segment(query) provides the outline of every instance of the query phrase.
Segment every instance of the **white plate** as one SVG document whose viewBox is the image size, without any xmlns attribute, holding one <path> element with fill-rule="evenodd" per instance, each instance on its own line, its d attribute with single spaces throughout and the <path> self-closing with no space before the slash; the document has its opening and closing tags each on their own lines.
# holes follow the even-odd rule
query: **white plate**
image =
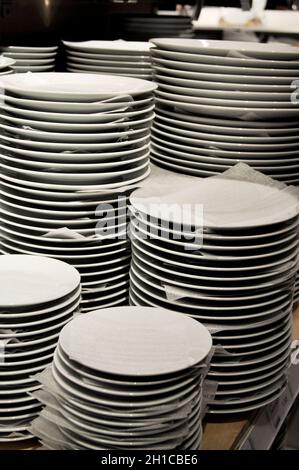
<svg viewBox="0 0 299 470">
<path fill-rule="evenodd" d="M 261 92 L 253 92 L 241 90 L 242 91 L 218 90 L 211 90 L 203 88 L 195 88 L 183 86 L 179 86 L 166 83 L 163 83 L 163 77 L 161 82 L 156 74 L 156 80 L 158 83 L 159 89 L 171 93 L 186 95 L 190 100 L 190 96 L 194 98 L 198 97 L 218 99 L 225 99 L 242 100 L 246 106 L 247 101 L 262 101 L 264 106 L 271 106 L 271 102 L 277 102 L 290 103 L 291 99 L 292 89 L 289 93 Z"/>
<path fill-rule="evenodd" d="M 277 76 L 245 75 L 218 73 L 199 72 L 190 70 L 183 67 L 166 67 L 170 64 L 164 62 L 160 62 L 164 59 L 155 59 L 153 66 L 153 70 L 161 71 L 161 66 L 165 65 L 164 70 L 167 70 L 167 75 L 194 80 L 206 81 L 210 81 L 210 89 L 213 89 L 213 81 L 234 84 L 239 86 L 239 83 L 247 85 L 268 85 L 268 87 L 272 85 L 283 85 L 289 89 L 295 78 L 294 76 Z"/>
<path fill-rule="evenodd" d="M 25 66 L 13 65 L 12 67 L 15 72 L 18 73 L 26 74 L 28 72 L 35 72 L 33 73 L 45 72 L 53 70 L 55 66 L 55 63 L 54 63 L 50 65 L 39 66 L 31 65 Z"/>
<path fill-rule="evenodd" d="M 44 100 L 48 98 L 53 99 L 71 101 L 75 100 L 79 101 L 98 100 L 115 96 L 127 95 L 136 96 L 152 92 L 156 89 L 156 85 L 152 83 L 131 78 L 116 76 L 87 75 L 62 73 L 38 73 L 33 76 L 31 74 L 15 75 L 1 78 L 0 85 L 7 91 L 12 92 L 27 98 Z"/>
<path fill-rule="evenodd" d="M 119 161 L 123 161 L 124 158 L 132 157 L 133 159 L 139 156 L 144 155 L 149 147 L 149 143 L 146 143 L 146 138 L 134 139 L 135 144 L 132 149 L 123 150 L 108 152 L 79 153 L 75 152 L 58 152 L 40 151 L 29 149 L 7 146 L 0 143 L 0 149 L 5 151 L 13 155 L 24 157 L 24 162 L 28 159 L 46 162 L 53 162 L 53 161 L 70 164 L 73 163 L 82 163 L 86 162 L 86 164 Z"/>
<path fill-rule="evenodd" d="M 295 127 L 289 130 L 289 135 L 268 135 L 269 132 L 280 132 L 284 133 L 287 132 L 285 128 L 273 130 L 265 129 L 264 133 L 259 129 L 251 129 L 239 127 L 227 127 L 216 125 L 221 123 L 216 120 L 215 124 L 208 124 L 208 122 L 196 122 L 196 115 L 194 121 L 188 120 L 188 116 L 170 111 L 159 109 L 156 110 L 157 118 L 155 123 L 171 126 L 176 125 L 178 131 L 182 133 L 186 129 L 197 133 L 204 136 L 209 140 L 218 140 L 222 142 L 253 143 L 264 143 L 269 144 L 278 142 L 283 142 L 287 144 L 290 142 L 296 141 L 299 143 L 298 135 L 299 131 L 299 127 Z"/>
<path fill-rule="evenodd" d="M 161 202 L 168 202 L 172 203 L 177 202 L 195 204 L 200 202 L 204 205 L 205 215 L 205 226 L 216 229 L 221 227 L 232 228 L 253 227 L 264 226 L 289 220 L 298 215 L 298 205 L 294 197 L 275 188 L 267 187 L 263 185 L 234 180 L 218 179 L 208 179 L 189 186 L 188 191 L 183 194 L 181 191 L 173 200 L 173 194 L 169 195 L 165 189 L 165 194 L 159 198 Z M 142 212 L 146 211 L 150 215 L 160 218 L 159 208 L 149 207 L 150 199 L 146 200 L 142 199 L 142 189 L 138 189 L 130 199 L 131 204 L 138 210 Z M 197 218 L 193 211 L 192 218 L 192 226 L 202 225 L 202 221 Z M 275 205 L 275 213 L 272 212 Z M 234 197 L 237 193 L 239 198 Z"/>
<path fill-rule="evenodd" d="M 151 81 L 152 79 L 152 74 L 135 73 L 121 72 L 113 72 L 114 77 L 115 76 L 119 76 L 137 79 L 145 81 Z M 108 75 L 110 76 L 112 72 L 110 71 L 105 72 L 103 71 L 95 71 L 85 70 L 72 66 L 73 67 L 68 66 L 66 71 L 79 74 L 81 73 L 84 74 L 92 74 L 105 76 L 103 75 Z"/>
<path fill-rule="evenodd" d="M 0 56 L 0 71 L 9 67 L 15 64 L 15 60 L 10 58 L 5 57 L 1 55 Z"/>
<path fill-rule="evenodd" d="M 153 48 L 152 51 L 154 55 L 160 57 L 172 60 L 204 64 L 226 65 L 240 67 L 252 67 L 265 68 L 265 64 L 268 66 L 267 70 L 272 69 L 278 69 L 282 68 L 285 69 L 294 68 L 299 70 L 299 54 L 298 56 L 298 60 L 269 60 L 265 61 L 262 58 L 258 59 L 242 56 L 240 53 L 240 57 L 236 56 L 226 56 L 201 54 L 199 53 L 182 52 L 160 48 Z"/>
<path fill-rule="evenodd" d="M 275 151 L 287 150 L 295 151 L 299 154 L 299 140 L 296 142 L 285 142 L 281 143 L 274 140 L 272 143 L 263 143 L 259 144 L 255 143 L 223 141 L 219 136 L 208 135 L 207 139 L 205 134 L 204 134 L 186 129 L 181 129 L 170 124 L 168 125 L 156 121 L 152 127 L 157 135 L 163 137 L 171 137 L 174 141 L 177 140 L 183 144 L 196 147 L 196 146 L 201 147 L 199 146 L 210 148 L 231 149 L 237 151 L 241 150 L 256 152 L 254 151 L 269 152 L 273 151 L 275 156 Z M 214 137 L 218 138 L 220 140 L 213 140 Z M 253 157 L 256 156 L 254 152 Z"/>
<path fill-rule="evenodd" d="M 55 57 L 52 58 L 47 58 L 39 59 L 35 58 L 29 59 L 16 59 L 16 64 L 14 65 L 18 66 L 16 67 L 23 66 L 30 68 L 33 67 L 34 71 L 37 68 L 35 67 L 51 65 L 53 68 L 55 65 Z"/>
<path fill-rule="evenodd" d="M 250 83 L 227 82 L 221 81 L 221 77 L 218 77 L 218 81 L 214 81 L 212 86 L 210 81 L 200 80 L 198 78 L 186 77 L 182 71 L 173 69 L 168 69 L 161 66 L 155 66 L 154 69 L 158 79 L 171 84 L 184 87 L 205 89 L 211 91 L 216 90 L 234 92 L 240 92 L 238 91 L 251 92 L 280 93 L 289 93 L 294 90 L 290 90 L 290 84 L 281 85 L 277 85 L 273 83 L 264 84 Z"/>
<path fill-rule="evenodd" d="M 105 53 L 79 52 L 72 49 L 67 49 L 67 57 L 73 58 L 86 60 L 101 61 L 101 60 L 108 61 L 113 61 L 118 63 L 121 62 L 132 62 L 136 63 L 143 62 L 149 62 L 151 61 L 149 53 L 141 54 L 130 54 L 128 51 L 128 54 L 118 54 L 117 51 L 112 51 Z"/>
<path fill-rule="evenodd" d="M 151 39 L 151 43 L 162 49 L 203 54 L 222 56 L 232 55 L 236 52 L 244 54 L 247 57 L 266 59 L 289 60 L 299 60 L 299 51 L 294 47 L 284 44 L 271 43 L 269 44 L 241 41 L 228 41 L 210 40 L 202 39 L 204 40 L 182 39 L 158 39 Z"/>
<path fill-rule="evenodd" d="M 117 40 L 115 41 L 93 41 L 75 42 L 63 41 L 64 46 L 72 50 L 81 52 L 98 53 L 114 53 L 121 54 L 119 53 L 136 54 L 149 54 L 150 48 L 150 43 L 146 42 L 130 41 Z"/>
<path fill-rule="evenodd" d="M 186 268 L 190 270 L 190 268 L 196 271 L 214 271 L 235 273 L 244 272 L 255 270 L 267 269 L 285 263 L 292 262 L 294 259 L 294 255 L 287 255 L 283 260 L 278 260 L 259 266 L 259 265 L 247 267 L 241 267 L 237 268 L 233 267 L 232 268 L 213 266 L 201 266 L 194 264 L 190 265 L 190 264 L 177 261 L 177 267 Z M 172 259 L 166 259 L 162 256 L 153 250 L 152 252 L 148 250 L 148 246 L 146 247 L 134 238 L 132 242 L 134 247 L 137 246 L 138 250 L 152 257 L 169 265 L 176 265 Z"/>
<path fill-rule="evenodd" d="M 33 120 L 44 121 L 48 123 L 57 122 L 55 123 L 70 124 L 75 124 L 82 127 L 82 129 L 89 125 L 91 131 L 105 124 L 110 125 L 116 125 L 120 122 L 123 122 L 128 119 L 138 119 L 149 113 L 154 111 L 154 104 L 149 103 L 148 106 L 136 111 L 131 111 L 98 113 L 79 114 L 71 113 L 61 113 L 37 111 L 30 109 L 21 108 L 7 105 L 2 106 L 2 110 L 9 113 L 14 116 Z"/>
<path fill-rule="evenodd" d="M 59 173 L 38 171 L 15 167 L 3 163 L 2 165 L 3 171 L 8 170 L 12 174 L 18 175 L 25 179 L 33 179 L 33 181 L 42 183 L 57 184 L 57 190 L 59 185 L 70 185 L 70 189 L 85 189 L 86 186 L 92 186 L 109 184 L 113 185 L 129 183 L 130 178 L 136 178 L 140 176 L 140 171 L 144 177 L 149 167 L 149 160 L 147 159 L 134 168 L 127 170 L 114 171 L 102 173 Z"/>
<path fill-rule="evenodd" d="M 158 160 L 180 164 L 185 164 L 191 167 L 196 168 L 200 166 L 203 162 L 202 169 L 210 167 L 210 169 L 214 168 L 216 170 L 217 168 L 223 171 L 241 161 L 260 171 L 266 170 L 271 171 L 275 171 L 283 170 L 285 164 L 286 169 L 296 170 L 298 167 L 298 157 L 290 158 L 281 158 L 265 159 L 258 156 L 256 160 L 252 160 L 247 156 L 242 158 L 238 154 L 234 159 L 234 153 L 231 158 L 224 156 L 215 157 L 212 155 L 200 155 L 184 152 L 180 152 L 170 148 L 166 144 L 163 145 L 152 142 L 151 148 L 152 156 L 157 158 Z"/>
<path fill-rule="evenodd" d="M 233 66 L 217 64 L 211 64 L 195 62 L 187 62 L 161 58 L 155 54 L 153 49 L 152 54 L 153 63 L 162 65 L 167 68 L 171 68 L 188 71 L 205 73 L 226 74 L 245 77 L 253 77 L 258 80 L 259 74 L 264 78 L 270 76 L 275 84 L 277 77 L 288 77 L 286 78 L 294 77 L 293 81 L 298 75 L 299 66 L 297 69 L 289 68 L 291 69 L 277 68 L 261 68 L 238 66 Z M 252 79 L 249 78 L 249 84 Z"/>
<path fill-rule="evenodd" d="M 17 117 L 2 115 L 1 118 L 6 122 L 11 123 L 12 126 L 16 126 L 15 132 L 19 132 L 17 126 L 24 126 L 33 128 L 39 131 L 47 131 L 53 133 L 63 133 L 64 131 L 77 133 L 75 134 L 66 134 L 75 141 L 77 140 L 72 136 L 76 135 L 79 140 L 84 140 L 85 136 L 83 133 L 84 132 L 91 142 L 97 138 L 99 142 L 101 139 L 100 135 L 113 131 L 119 132 L 123 129 L 133 130 L 142 126 L 149 125 L 154 118 L 155 114 L 151 112 L 150 116 L 140 119 L 114 123 L 105 123 L 94 125 L 88 123 L 86 124 L 46 122 L 27 119 L 22 119 Z M 38 134 L 39 138 L 40 134 Z"/>
<path fill-rule="evenodd" d="M 28 257 L 20 255 L 14 256 L 0 256 L 0 268 L 1 284 L 3 287 L 0 302 L 2 308 L 12 308 L 37 305 L 56 300 L 67 295 L 78 287 L 80 280 L 79 273 L 72 267 L 57 260 L 51 260 L 46 258 Z M 18 286 L 17 292 L 15 287 Z"/>
<path fill-rule="evenodd" d="M 17 138 L 24 137 L 29 140 L 36 141 L 44 141 L 49 144 L 54 143 L 54 144 L 65 143 L 69 145 L 77 145 L 77 143 L 85 145 L 93 145 L 104 143 L 106 142 L 112 144 L 112 143 L 137 138 L 142 136 L 141 134 L 146 132 L 146 131 L 150 126 L 151 118 L 147 121 L 142 128 L 135 130 L 129 130 L 114 132 L 90 133 L 49 132 L 39 130 L 20 128 L 22 127 L 15 127 L 11 125 L 0 124 L 0 129 L 8 132 L 13 135 L 17 136 Z"/>
<path fill-rule="evenodd" d="M 14 145 L 28 148 L 37 149 L 40 151 L 46 150 L 50 151 L 57 150 L 62 152 L 73 151 L 81 153 L 88 150 L 93 151 L 110 150 L 116 150 L 126 146 L 129 147 L 137 143 L 148 140 L 149 134 L 149 127 L 144 127 L 146 128 L 136 131 L 131 131 L 131 133 L 133 138 L 118 142 L 116 137 L 114 138 L 114 142 L 96 142 L 92 143 L 86 142 L 76 142 L 72 143 L 63 141 L 59 142 L 55 141 L 50 142 L 46 140 L 36 140 L 40 133 L 33 131 L 28 131 L 16 129 L 16 133 L 22 133 L 26 138 L 29 134 L 25 132 L 31 133 L 35 140 L 24 139 L 20 138 L 1 135 L 1 140 L 12 143 Z M 62 134 L 62 139 L 65 134 Z M 126 132 L 123 133 L 125 137 Z M 114 133 L 117 134 L 122 134 L 120 133 Z"/>
<path fill-rule="evenodd" d="M 226 116 L 230 118 L 240 119 L 240 123 L 247 119 L 251 121 L 255 121 L 261 119 L 268 119 L 272 117 L 287 118 L 296 118 L 299 114 L 299 109 L 285 108 L 260 108 L 248 107 L 226 106 L 202 104 L 195 104 L 184 101 L 177 101 L 168 98 L 166 99 L 159 96 L 157 98 L 157 102 L 183 111 L 200 115 L 201 114 L 222 117 Z"/>
<path fill-rule="evenodd" d="M 141 58 L 138 62 L 136 61 L 122 60 L 121 63 L 117 60 L 112 60 L 115 58 L 112 56 L 107 56 L 104 58 L 91 59 L 84 57 L 85 58 L 68 55 L 68 63 L 73 65 L 78 64 L 84 65 L 102 66 L 110 68 L 111 67 L 115 67 L 120 68 L 118 67 L 135 68 L 151 68 L 151 60 L 142 61 Z"/>
<path fill-rule="evenodd" d="M 29 59 L 36 60 L 55 60 L 55 59 L 57 52 L 37 52 L 39 53 L 31 52 L 18 52 L 6 51 L 8 52 L 3 52 L 3 56 L 11 58 L 15 60 L 26 60 L 24 59 L 31 60 Z"/>
<path fill-rule="evenodd" d="M 107 99 L 93 102 L 82 103 L 84 102 L 74 102 L 45 100 L 27 99 L 6 95 L 1 97 L 4 104 L 8 103 L 13 106 L 14 105 L 18 108 L 23 108 L 31 110 L 36 110 L 44 112 L 67 113 L 80 113 L 82 116 L 82 120 L 89 117 L 88 114 L 92 114 L 92 116 L 96 113 L 122 112 L 131 111 L 136 106 L 150 105 L 153 101 L 153 97 L 149 96 L 145 98 L 133 100 L 129 95 L 120 94 L 122 95 Z"/>
<path fill-rule="evenodd" d="M 79 70 L 93 71 L 114 74 L 118 74 L 122 73 L 125 74 L 127 73 L 131 75 L 134 74 L 147 75 L 151 75 L 151 68 L 149 63 L 147 66 L 129 66 L 105 65 L 93 65 L 83 64 L 75 62 L 71 62 L 70 59 L 67 63 L 67 66 L 71 68 L 75 68 Z"/>
<path fill-rule="evenodd" d="M 57 51 L 58 50 L 58 46 L 44 47 L 38 47 L 18 46 L 9 46 L 5 47 L 1 47 L 2 52 L 7 52 L 12 53 L 10 52 L 17 53 L 28 53 L 32 54 L 39 53 L 53 53 Z"/>
<path fill-rule="evenodd" d="M 114 374 L 143 376 L 158 375 L 181 371 L 199 363 L 207 356 L 212 345 L 211 337 L 206 329 L 200 324 L 173 312 L 168 312 L 162 309 L 155 310 L 125 307 L 112 310 L 103 310 L 86 316 L 82 319 L 78 318 L 72 322 L 71 326 L 67 326 L 61 331 L 60 344 L 65 354 L 80 364 L 98 371 L 104 371 Z M 122 354 L 125 348 L 127 361 L 118 361 Z M 89 331 L 88 337 L 81 333 L 85 330 Z M 118 328 L 110 327 L 117 321 Z M 191 363 L 188 351 L 192 351 L 192 358 Z M 188 343 L 184 340 L 188 335 Z M 171 345 L 176 344 L 174 349 Z M 108 336 L 106 331 L 110 330 Z M 169 331 L 173 332 L 169 336 Z M 96 353 L 99 348 L 100 353 Z M 92 353 L 88 353 L 89 349 Z"/>
<path fill-rule="evenodd" d="M 171 140 L 173 137 L 171 133 L 164 133 L 164 135 L 158 134 L 156 131 L 152 133 L 152 141 L 158 148 L 166 150 L 172 153 L 179 152 L 181 156 L 184 152 L 186 154 L 191 154 L 188 158 L 192 159 L 192 154 L 207 155 L 215 157 L 221 157 L 234 158 L 242 160 L 244 157 L 251 158 L 252 156 L 263 159 L 280 158 L 284 161 L 284 157 L 291 157 L 296 159 L 298 155 L 298 151 L 296 150 L 283 151 L 271 152 L 250 151 L 244 150 L 240 151 L 234 150 L 224 150 L 218 147 L 212 148 L 205 147 L 199 148 L 195 146 L 176 142 Z"/>
<path fill-rule="evenodd" d="M 253 101 L 249 99 L 245 101 L 236 99 L 225 99 L 217 97 L 203 97 L 191 96 L 182 94 L 178 94 L 166 92 L 159 89 L 156 92 L 156 96 L 166 99 L 170 101 L 181 101 L 192 104 L 217 106 L 238 107 L 244 106 L 246 108 L 269 108 L 273 109 L 282 108 L 282 109 L 291 108 L 299 113 L 298 103 L 293 103 L 290 99 L 286 101 L 279 101 L 275 102 L 274 99 L 271 101 Z M 223 96 L 225 97 L 225 93 Z"/>
</svg>

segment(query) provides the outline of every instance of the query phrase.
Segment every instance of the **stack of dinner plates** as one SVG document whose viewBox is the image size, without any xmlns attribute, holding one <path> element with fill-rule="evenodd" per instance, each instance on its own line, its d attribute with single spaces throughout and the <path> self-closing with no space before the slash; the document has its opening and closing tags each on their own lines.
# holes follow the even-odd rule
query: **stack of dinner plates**
<svg viewBox="0 0 299 470">
<path fill-rule="evenodd" d="M 120 31 L 123 38 L 131 40 L 148 40 L 154 37 L 178 37 L 192 31 L 192 21 L 191 17 L 185 16 L 163 15 L 138 15 L 134 16 L 125 16 L 120 18 Z"/>
<path fill-rule="evenodd" d="M 0 53 L 0 77 L 4 75 L 7 75 L 13 73 L 14 71 L 12 67 L 15 63 L 15 60 L 10 58 L 6 57 Z"/>
<path fill-rule="evenodd" d="M 54 407 L 47 406 L 33 424 L 31 430 L 47 448 L 61 449 L 168 450 L 176 449 L 187 450 L 199 450 L 202 438 L 201 415 L 203 395 L 203 364 L 212 347 L 211 335 L 204 326 L 185 316 L 159 308 L 137 307 L 123 307 L 92 312 L 76 318 L 62 330 L 50 374 L 53 379 L 47 381 L 48 386 L 36 394 L 43 403 L 54 403 Z"/>
<path fill-rule="evenodd" d="M 48 72 L 55 69 L 55 64 L 58 47 L 57 46 L 49 47 L 38 47 L 16 46 L 9 46 L 5 47 L 0 47 L 0 52 L 6 57 L 14 60 L 15 62 L 12 67 L 15 73 L 34 72 Z"/>
<path fill-rule="evenodd" d="M 155 79 L 158 83 L 157 100 L 157 117 L 154 124 L 152 142 L 152 157 L 154 162 L 172 170 L 202 177 L 211 176 L 222 172 L 239 161 L 245 162 L 254 168 L 286 183 L 299 184 L 299 140 L 298 136 L 299 122 L 299 49 L 287 45 L 205 40 L 179 39 L 153 39 L 152 57 Z"/>
<path fill-rule="evenodd" d="M 117 41 L 100 41 L 70 42 L 64 41 L 64 45 L 66 49 L 67 70 L 71 72 L 108 74 L 128 76 L 148 80 L 152 78 L 152 74 L 150 56 L 150 46 L 148 42 L 144 42 L 116 40 Z"/>
<path fill-rule="evenodd" d="M 212 334 L 216 351 L 212 361 L 208 377 L 215 382 L 216 396 L 210 403 L 210 412 L 223 414 L 244 412 L 261 407 L 277 398 L 285 388 L 292 335 L 291 327 L 292 319 L 293 290 L 298 260 L 298 200 L 287 192 L 259 184 L 224 178 L 208 178 L 189 185 L 180 191 L 167 192 L 145 198 L 142 188 L 130 196 L 135 215 L 131 224 L 131 234 L 133 249 L 130 297 L 132 305 L 146 305 L 171 309 L 199 320 L 207 326 Z"/>
<path fill-rule="evenodd" d="M 0 256 L 0 279 L 1 283 L 0 302 L 0 432 L 0 443 L 25 440 L 29 438 L 28 428 L 31 422 L 38 414 L 41 405 L 29 394 L 40 387 L 34 377 L 35 373 L 41 371 L 52 362 L 53 354 L 57 345 L 59 334 L 63 326 L 72 319 L 79 306 L 80 298 L 80 277 L 78 272 L 72 267 L 60 261 L 45 258 L 19 255 Z"/>
<path fill-rule="evenodd" d="M 126 204 L 131 188 L 149 175 L 149 139 L 151 122 L 153 118 L 153 83 L 124 77 L 53 73 L 43 74 L 18 74 L 3 78 L 0 83 L 5 90 L 4 104 L 2 108 L 0 127 L 0 142 L 2 172 L 1 179 L 1 227 L 2 249 L 3 253 L 21 253 L 42 255 L 60 259 L 75 266 L 82 275 L 83 292 L 82 311 L 126 302 L 128 287 L 129 243 L 125 236 L 127 223 Z"/>
</svg>

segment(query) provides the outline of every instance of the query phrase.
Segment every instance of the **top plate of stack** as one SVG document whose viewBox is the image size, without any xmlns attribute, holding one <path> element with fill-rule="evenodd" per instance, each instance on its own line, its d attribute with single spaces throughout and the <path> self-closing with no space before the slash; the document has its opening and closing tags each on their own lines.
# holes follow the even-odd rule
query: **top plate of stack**
<svg viewBox="0 0 299 470">
<path fill-rule="evenodd" d="M 57 46 L 49 47 L 37 47 L 15 46 L 10 46 L 6 47 L 2 47 L 0 50 L 5 57 L 15 60 L 15 64 L 13 67 L 14 71 L 21 73 L 29 71 L 36 72 L 40 72 L 53 70 L 55 66 L 55 62 L 58 48 Z"/>
<path fill-rule="evenodd" d="M 149 53 L 150 46 L 148 42 L 137 42 L 121 41 L 117 41 L 106 41 L 64 42 L 66 48 L 67 60 L 67 70 L 73 72 L 87 73 L 87 72 L 123 75 L 138 78 L 151 79 L 151 67 Z"/>
</svg>

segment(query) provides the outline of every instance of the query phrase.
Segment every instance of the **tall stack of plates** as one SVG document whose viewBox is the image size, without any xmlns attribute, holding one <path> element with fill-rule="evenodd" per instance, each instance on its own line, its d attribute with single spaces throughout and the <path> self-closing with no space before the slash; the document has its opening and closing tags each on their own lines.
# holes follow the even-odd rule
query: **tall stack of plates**
<svg viewBox="0 0 299 470">
<path fill-rule="evenodd" d="M 29 438 L 28 428 L 31 422 L 38 414 L 41 405 L 29 393 L 40 387 L 33 376 L 51 363 L 61 329 L 71 319 L 78 308 L 80 300 L 80 277 L 78 272 L 70 266 L 57 260 L 52 260 L 42 257 L 34 257 L 18 255 L 12 256 L 0 256 L 0 278 L 1 282 L 0 305 L 0 406 L 0 442 L 11 442 L 24 440 Z"/>
<path fill-rule="evenodd" d="M 47 72 L 55 69 L 55 65 L 56 57 L 58 48 L 57 46 L 49 47 L 38 47 L 16 46 L 9 46 L 7 47 L 0 47 L 0 51 L 5 57 L 13 59 L 16 62 L 13 66 L 13 70 L 17 73 L 21 73 L 30 71 L 33 72 Z"/>
<path fill-rule="evenodd" d="M 145 199 L 140 188 L 131 197 L 131 203 L 136 213 L 131 225 L 133 250 L 130 297 L 133 305 L 147 305 L 171 309 L 199 320 L 205 324 L 213 335 L 216 350 L 208 377 L 217 384 L 216 398 L 210 402 L 210 413 L 234 413 L 256 409 L 270 402 L 280 395 L 285 386 L 292 334 L 291 330 L 293 291 L 298 259 L 298 203 L 295 197 L 278 189 L 258 184 L 223 178 L 208 178 L 189 185 L 187 190 Z M 189 221 L 190 229 L 182 225 L 182 221 Z M 199 234 L 203 228 L 203 242 Z"/>
<path fill-rule="evenodd" d="M 150 46 L 148 42 L 132 42 L 120 40 L 114 41 L 99 41 L 71 42 L 63 41 L 66 48 L 67 71 L 72 72 L 110 74 L 117 75 L 121 75 L 143 79 L 152 79 L 152 74 L 150 56 Z"/>
<path fill-rule="evenodd" d="M 149 450 L 196 449 L 200 447 L 202 434 L 201 421 L 202 393 L 202 366 L 211 349 L 212 343 L 210 334 L 204 326 L 187 317 L 160 308 L 125 307 L 98 311 L 78 317 L 62 330 L 53 363 L 51 375 L 55 385 L 43 393 L 43 401 L 55 398 L 56 408 L 46 407 L 33 425 L 32 430 L 48 448 L 96 450 L 104 449 L 127 450 L 145 449 Z"/>
<path fill-rule="evenodd" d="M 191 17 L 185 16 L 176 16 L 164 15 L 160 16 L 156 15 L 147 16 L 141 15 L 136 16 L 125 16 L 120 18 L 120 27 L 121 37 L 130 40 L 148 40 L 154 37 L 178 37 L 191 31 L 192 29 L 192 21 Z"/>
<path fill-rule="evenodd" d="M 40 74 L 21 74 L 4 77 L 1 83 L 5 91 L 5 101 L 1 116 L 1 208 L 2 222 L 1 227 L 2 251 L 6 253 L 19 253 L 43 255 L 60 259 L 75 266 L 82 275 L 83 292 L 82 311 L 120 303 L 126 302 L 128 288 L 129 243 L 126 237 L 126 203 L 130 189 L 149 174 L 149 137 L 153 111 L 153 83 L 131 78 L 74 74 L 44 73 Z"/>
<path fill-rule="evenodd" d="M 4 56 L 0 54 L 0 76 L 6 75 L 10 74 L 14 72 L 12 67 L 15 63 L 15 60 Z"/>
<path fill-rule="evenodd" d="M 247 163 L 254 168 L 286 183 L 299 184 L 299 140 L 298 136 L 299 122 L 299 95 L 298 91 L 299 63 L 299 49 L 287 45 L 205 40 L 179 39 L 152 39 L 156 48 L 152 48 L 153 68 L 158 85 L 157 98 L 157 117 L 154 124 L 152 142 L 152 157 L 154 162 L 172 170 L 202 177 L 211 176 L 222 172 L 239 161 Z"/>
</svg>

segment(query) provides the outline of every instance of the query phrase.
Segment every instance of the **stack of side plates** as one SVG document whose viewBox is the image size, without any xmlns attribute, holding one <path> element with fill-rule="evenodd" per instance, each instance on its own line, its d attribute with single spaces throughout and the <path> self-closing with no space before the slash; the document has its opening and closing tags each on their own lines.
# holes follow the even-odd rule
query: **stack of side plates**
<svg viewBox="0 0 299 470">
<path fill-rule="evenodd" d="M 52 260 L 42 257 L 34 257 L 18 255 L 12 256 L 0 256 L 0 278 L 1 282 L 0 305 L 0 404 L 0 442 L 11 442 L 24 440 L 29 438 L 28 428 L 31 422 L 38 414 L 41 405 L 29 394 L 40 387 L 33 376 L 40 371 L 52 362 L 53 354 L 57 344 L 59 334 L 63 326 L 72 319 L 80 304 L 80 277 L 78 272 L 70 266 L 57 260 Z"/>
<path fill-rule="evenodd" d="M 299 140 L 298 136 L 299 122 L 299 94 L 297 93 L 299 72 L 299 49 L 288 45 L 183 39 L 152 39 L 156 48 L 152 48 L 153 68 L 158 85 L 157 98 L 157 117 L 154 124 L 152 142 L 152 160 L 170 170 L 202 177 L 211 176 L 224 171 L 239 161 L 245 162 L 254 168 L 286 183 L 299 184 Z"/>
<path fill-rule="evenodd" d="M 64 45 L 66 49 L 67 63 L 67 70 L 71 72 L 108 74 L 119 75 L 144 79 L 152 79 L 152 74 L 151 65 L 149 52 L 150 46 L 148 42 L 133 42 L 119 40 L 115 41 L 98 41 L 76 42 L 68 42 L 64 41 Z"/>
<path fill-rule="evenodd" d="M 6 57 L 14 60 L 15 62 L 12 68 L 17 73 L 22 73 L 30 71 L 33 72 L 47 72 L 55 69 L 55 64 L 58 47 L 57 46 L 49 47 L 38 47 L 16 46 L 10 46 L 6 47 L 0 47 L 0 52 Z"/>
<path fill-rule="evenodd" d="M 131 225 L 133 249 L 130 298 L 133 305 L 147 305 L 171 309 L 199 320 L 205 324 L 213 335 L 216 352 L 211 364 L 209 378 L 217 383 L 217 394 L 210 404 L 210 413 L 235 413 L 256 409 L 272 401 L 280 395 L 285 386 L 292 335 L 291 329 L 293 294 L 298 258 L 298 206 L 297 199 L 285 192 L 259 184 L 221 178 L 211 178 L 188 184 L 188 189 L 175 194 L 162 194 L 158 201 L 157 197 L 145 199 L 140 188 L 131 197 L 131 203 L 136 213 Z M 203 241 L 200 240 L 200 232 L 203 227 Z M 182 225 L 182 221 L 188 222 L 187 227 Z"/>
<path fill-rule="evenodd" d="M 104 449 L 127 450 L 144 450 L 199 449 L 202 436 L 201 419 L 202 397 L 202 366 L 211 349 L 212 343 L 211 336 L 205 327 L 191 319 L 163 309 L 143 307 L 124 307 L 97 311 L 78 317 L 62 330 L 52 366 L 52 386 L 39 395 L 44 403 L 55 400 L 55 407 L 46 407 L 32 427 L 32 432 L 39 437 L 47 448 L 78 449 L 100 450 Z"/>
<path fill-rule="evenodd" d="M 126 205 L 128 194 L 132 186 L 147 177 L 149 173 L 149 137 L 153 111 L 153 83 L 131 78 L 74 74 L 21 74 L 4 77 L 2 85 L 5 89 L 5 101 L 2 110 L 0 128 L 2 173 L 1 178 L 2 252 L 42 255 L 60 259 L 75 266 L 82 273 L 83 295 L 82 310 L 96 309 L 107 305 L 121 304 L 126 301 L 128 289 L 129 244 L 125 236 L 127 222 Z"/>
<path fill-rule="evenodd" d="M 15 60 L 10 58 L 6 57 L 0 53 L 0 77 L 4 75 L 7 75 L 13 73 L 14 71 L 12 67 L 15 63 Z"/>
<path fill-rule="evenodd" d="M 153 15 L 149 16 L 139 15 L 137 16 L 125 16 L 120 19 L 120 26 L 121 36 L 126 39 L 133 40 L 148 40 L 154 37 L 177 37 L 187 33 L 187 32 L 192 30 L 192 20 L 190 17 L 182 16 L 177 16 L 163 15 L 164 16 Z"/>
</svg>

